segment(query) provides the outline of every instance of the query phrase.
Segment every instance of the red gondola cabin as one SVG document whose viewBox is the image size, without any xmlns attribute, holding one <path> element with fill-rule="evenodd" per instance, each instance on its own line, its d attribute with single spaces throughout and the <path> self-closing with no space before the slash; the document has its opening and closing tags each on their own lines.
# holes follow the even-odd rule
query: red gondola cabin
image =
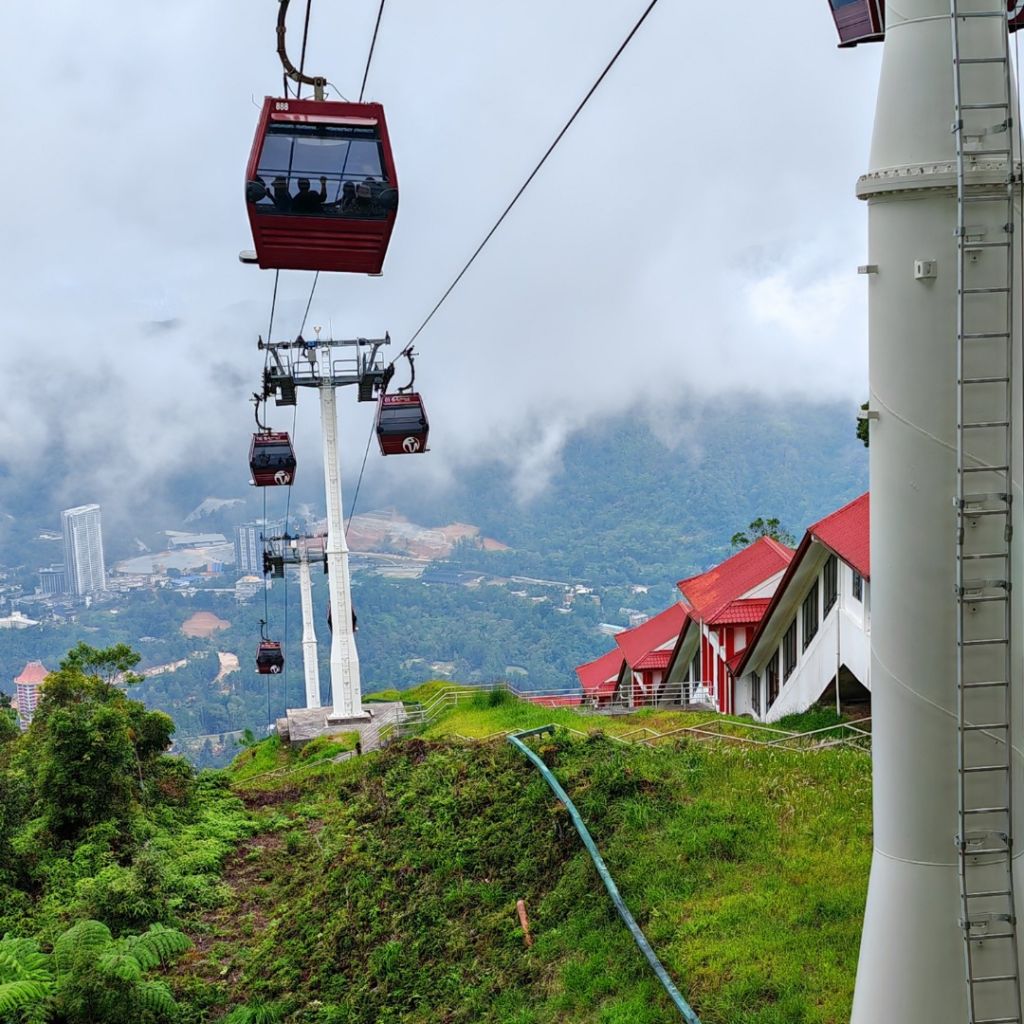
<svg viewBox="0 0 1024 1024">
<path fill-rule="evenodd" d="M 296 469 L 296 460 L 288 432 L 265 432 L 255 433 L 252 439 L 249 461 L 254 485 L 259 487 L 272 486 L 288 486 L 293 483 Z"/>
<path fill-rule="evenodd" d="M 268 640 L 261 640 L 259 644 L 256 659 L 257 670 L 259 674 L 279 674 L 284 666 L 284 658 L 280 642 Z"/>
<path fill-rule="evenodd" d="M 424 405 L 419 394 L 415 392 L 401 392 L 393 394 L 382 394 L 378 410 L 376 428 L 382 455 L 424 453 L 427 449 L 429 425 Z"/>
<path fill-rule="evenodd" d="M 383 110 L 380 104 L 267 98 L 263 107 L 247 169 L 246 198 L 258 265 L 263 268 L 380 274 L 398 209 L 398 183 Z"/>
<path fill-rule="evenodd" d="M 860 43 L 884 41 L 885 32 L 885 0 L 829 0 L 836 26 L 840 39 L 840 47 L 856 46 Z M 1024 27 L 1024 0 L 1007 0 L 1009 31 L 1013 32 Z"/>
<path fill-rule="evenodd" d="M 830 4 L 842 47 L 849 47 L 862 43 L 880 41 L 884 40 L 885 22 L 884 0 L 830 0 Z"/>
</svg>

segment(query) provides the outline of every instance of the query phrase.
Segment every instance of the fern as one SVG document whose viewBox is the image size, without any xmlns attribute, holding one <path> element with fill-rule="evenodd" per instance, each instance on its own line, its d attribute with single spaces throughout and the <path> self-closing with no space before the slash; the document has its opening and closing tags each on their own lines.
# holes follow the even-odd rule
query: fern
<svg viewBox="0 0 1024 1024">
<path fill-rule="evenodd" d="M 143 934 L 124 938 L 121 943 L 126 951 L 136 959 L 142 969 L 148 969 L 167 962 L 190 948 L 191 942 L 182 932 L 156 924 Z"/>
<path fill-rule="evenodd" d="M 104 952 L 96 962 L 97 969 L 101 974 L 118 979 L 120 981 L 130 984 L 140 981 L 143 973 L 143 966 L 135 956 L 128 952 L 117 948 Z"/>
<path fill-rule="evenodd" d="M 112 944 L 112 936 L 108 927 L 100 922 L 92 920 L 85 920 L 79 922 L 63 933 L 55 942 L 53 954 L 57 970 L 62 973 L 73 970 L 77 964 L 96 959 Z"/>
<path fill-rule="evenodd" d="M 52 992 L 53 987 L 51 982 L 31 980 L 16 980 L 0 984 L 0 1017 L 5 1017 L 12 1014 L 46 1002 Z"/>
<path fill-rule="evenodd" d="M 282 1019 L 282 1011 L 278 1004 L 265 1002 L 257 998 L 248 1004 L 235 1009 L 225 1018 L 223 1024 L 278 1024 Z"/>
<path fill-rule="evenodd" d="M 52 979 L 47 957 L 39 951 L 37 943 L 33 940 L 5 937 L 0 943 L 0 982 L 27 980 L 32 981 L 47 981 Z"/>
<path fill-rule="evenodd" d="M 171 1017 L 177 1013 L 178 1007 L 168 988 L 163 982 L 155 981 L 141 981 L 134 989 L 137 1005 L 143 1010 L 155 1015 Z"/>
</svg>

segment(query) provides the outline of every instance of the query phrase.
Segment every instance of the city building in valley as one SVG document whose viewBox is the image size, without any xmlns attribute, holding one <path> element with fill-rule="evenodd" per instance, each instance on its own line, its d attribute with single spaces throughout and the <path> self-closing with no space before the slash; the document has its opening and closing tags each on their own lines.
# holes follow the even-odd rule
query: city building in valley
<svg viewBox="0 0 1024 1024">
<path fill-rule="evenodd" d="M 14 679 L 15 689 L 14 706 L 18 712 L 20 724 L 23 729 L 28 727 L 38 703 L 41 686 L 49 673 L 42 663 L 38 661 L 33 661 L 26 664 L 20 675 Z"/>
<path fill-rule="evenodd" d="M 101 524 L 100 505 L 90 504 L 62 511 L 62 527 L 65 550 L 65 565 L 67 573 L 68 589 L 78 597 L 106 590 L 105 568 Z"/>
<path fill-rule="evenodd" d="M 235 546 L 236 570 L 240 575 L 263 574 L 263 563 L 262 559 L 264 548 L 263 537 L 280 536 L 284 530 L 284 521 L 268 521 L 258 519 L 235 527 Z"/>
</svg>

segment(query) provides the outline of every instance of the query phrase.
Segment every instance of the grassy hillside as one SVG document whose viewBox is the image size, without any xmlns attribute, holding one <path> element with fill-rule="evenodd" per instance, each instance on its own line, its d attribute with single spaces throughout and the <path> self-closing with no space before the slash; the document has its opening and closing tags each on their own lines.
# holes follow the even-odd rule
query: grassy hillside
<svg viewBox="0 0 1024 1024">
<path fill-rule="evenodd" d="M 189 929 L 196 947 L 173 977 L 187 1022 L 215 1020 L 230 1007 L 249 1006 L 234 1017 L 311 1024 L 452 1022 L 652 1024 L 678 1020 L 619 921 L 564 812 L 530 764 L 503 741 L 470 744 L 451 739 L 453 733 L 481 735 L 562 716 L 585 727 L 572 713 L 481 701 L 434 724 L 429 734 L 366 757 L 335 764 L 332 747 L 302 758 L 272 741 L 241 754 L 227 776 L 246 803 L 256 829 L 227 863 L 223 903 L 193 917 Z M 667 966 L 706 1024 L 837 1024 L 848 1021 L 870 854 L 870 763 L 852 750 L 809 753 L 682 743 L 655 750 L 618 744 L 597 732 L 582 740 L 563 732 L 540 748 L 586 819 L 631 908 Z M 520 897 L 528 907 L 536 944 L 526 949 L 514 913 Z"/>
</svg>

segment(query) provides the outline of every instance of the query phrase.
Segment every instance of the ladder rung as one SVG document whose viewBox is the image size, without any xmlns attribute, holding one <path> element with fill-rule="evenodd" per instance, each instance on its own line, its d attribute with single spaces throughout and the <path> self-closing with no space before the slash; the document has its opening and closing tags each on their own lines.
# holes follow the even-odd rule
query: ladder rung
<svg viewBox="0 0 1024 1024">
<path fill-rule="evenodd" d="M 1004 806 L 1005 807 L 986 807 L 966 809 L 961 812 L 965 815 L 1005 813 L 1009 813 L 1009 808 Z"/>
<path fill-rule="evenodd" d="M 1008 643 L 1008 638 L 986 638 L 982 639 L 976 639 L 959 641 L 959 645 L 965 647 L 991 646 L 1000 645 L 1004 645 Z"/>
<path fill-rule="evenodd" d="M 1008 203 L 1012 195 L 1012 191 L 1010 185 L 1008 184 L 1005 191 L 993 193 L 964 196 L 961 201 L 966 204 L 971 203 L 998 202 Z"/>
<path fill-rule="evenodd" d="M 976 65 L 981 64 L 1004 63 L 1007 61 L 1007 57 L 1001 56 L 993 56 L 995 57 L 956 58 L 954 63 L 962 65 Z M 970 15 L 958 15 L 962 17 Z"/>
<path fill-rule="evenodd" d="M 992 680 L 990 681 L 983 681 L 963 683 L 959 684 L 961 689 L 976 689 L 1000 687 L 1005 687 L 1008 685 L 1007 681 L 1001 680 Z"/>
<path fill-rule="evenodd" d="M 983 156 L 1001 156 L 1006 157 L 1009 163 L 1010 154 L 1009 150 L 1002 148 L 990 148 L 988 149 L 965 149 L 964 155 L 972 157 Z"/>
<path fill-rule="evenodd" d="M 961 294 L 984 294 L 1009 293 L 1011 288 L 1005 287 L 970 287 L 961 289 Z"/>
<path fill-rule="evenodd" d="M 1012 244 L 1008 241 L 984 242 L 972 242 L 964 241 L 963 246 L 965 250 L 972 250 L 990 248 L 999 248 L 997 247 L 1008 248 Z"/>
<path fill-rule="evenodd" d="M 1004 602 L 1008 600 L 1007 595 L 985 595 L 968 593 L 964 593 L 962 596 L 965 603 L 971 604 L 1000 602 Z"/>
<path fill-rule="evenodd" d="M 965 467 L 960 470 L 960 472 L 965 473 L 1001 472 L 1005 473 L 1009 471 L 1009 467 L 1005 465 L 999 466 L 987 466 Z"/>
<path fill-rule="evenodd" d="M 958 109 L 963 110 L 1009 109 L 1010 104 L 1001 101 L 992 103 L 961 103 Z"/>
<path fill-rule="evenodd" d="M 974 1018 L 974 1024 L 1021 1024 L 1021 1020 L 1020 1016 L 1014 1015 L 1015 1016 L 1003 1017 Z"/>
<path fill-rule="evenodd" d="M 1005 975 L 999 975 L 976 977 L 973 980 L 972 984 L 982 984 L 998 982 L 1017 981 L 1017 974 L 1007 974 Z"/>
<path fill-rule="evenodd" d="M 961 510 L 961 515 L 965 518 L 971 519 L 986 516 L 1001 515 L 1005 516 L 1010 514 L 1010 508 L 996 509 L 974 509 L 966 508 Z"/>
<path fill-rule="evenodd" d="M 971 893 L 964 893 L 964 898 L 968 899 L 993 898 L 998 897 L 1008 897 L 1012 895 L 1012 891 L 1008 890 L 995 890 L 991 891 L 982 891 Z"/>
<path fill-rule="evenodd" d="M 1007 338 L 1010 336 L 1009 332 L 964 332 L 959 337 L 965 340 L 981 340 Z"/>
<path fill-rule="evenodd" d="M 1005 11 L 990 11 L 970 12 L 957 10 L 954 15 L 959 19 L 997 17 L 1005 20 L 1007 16 Z"/>
<path fill-rule="evenodd" d="M 1015 932 L 1011 931 L 1006 933 L 1000 933 L 981 935 L 966 935 L 967 941 L 974 942 L 980 942 L 1015 938 Z M 1017 1021 L 1017 1017 L 1007 1019 L 1011 1021 Z M 975 1024 L 982 1024 L 976 1020 Z"/>
<path fill-rule="evenodd" d="M 958 556 L 963 560 L 1005 559 L 1009 557 L 1009 552 L 993 552 L 991 553 L 965 554 Z"/>
<path fill-rule="evenodd" d="M 1009 771 L 1009 765 L 1005 764 L 998 765 L 988 765 L 968 767 L 961 768 L 963 772 L 971 774 L 976 773 L 983 773 L 999 771 Z"/>
<path fill-rule="evenodd" d="M 960 384 L 965 385 L 994 384 L 995 383 L 1006 384 L 1010 382 L 1010 378 L 1005 376 L 993 376 L 989 377 L 980 377 L 964 378 L 959 381 Z"/>
<path fill-rule="evenodd" d="M 967 725 L 962 727 L 963 731 L 968 732 L 981 731 L 985 731 L 997 729 L 1010 729 L 1009 723 L 1000 723 L 991 723 L 975 725 Z"/>
<path fill-rule="evenodd" d="M 1009 855 L 1009 849 L 1006 847 L 982 847 L 975 849 L 966 849 L 963 851 L 964 855 L 970 857 L 999 855 Z"/>
</svg>

